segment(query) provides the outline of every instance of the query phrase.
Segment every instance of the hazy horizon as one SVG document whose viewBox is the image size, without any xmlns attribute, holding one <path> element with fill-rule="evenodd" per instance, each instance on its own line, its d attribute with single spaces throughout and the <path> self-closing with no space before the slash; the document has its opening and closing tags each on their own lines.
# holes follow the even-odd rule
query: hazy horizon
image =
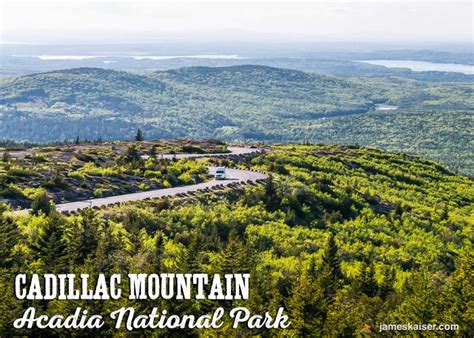
<svg viewBox="0 0 474 338">
<path fill-rule="evenodd" d="M 472 6 L 471 2 L 425 1 L 412 2 L 404 1 L 367 1 L 363 2 L 345 1 L 324 1 L 289 3 L 259 2 L 255 3 L 245 2 L 236 3 L 226 1 L 217 3 L 191 2 L 128 2 L 124 1 L 86 2 L 77 0 L 66 3 L 57 1 L 13 2 L 8 0 L 2 4 L 1 44 L 63 45 L 72 44 L 100 45 L 135 44 L 208 44 L 229 43 L 257 45 L 263 42 L 268 45 L 329 44 L 341 44 L 364 45 L 377 44 L 399 48 L 438 46 L 447 44 L 465 46 L 472 46 Z"/>
</svg>

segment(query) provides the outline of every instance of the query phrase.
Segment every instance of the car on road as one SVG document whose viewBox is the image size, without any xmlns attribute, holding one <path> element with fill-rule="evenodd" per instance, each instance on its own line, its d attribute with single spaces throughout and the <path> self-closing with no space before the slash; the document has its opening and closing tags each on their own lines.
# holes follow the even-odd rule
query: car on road
<svg viewBox="0 0 474 338">
<path fill-rule="evenodd" d="M 226 179 L 226 174 L 225 167 L 217 167 L 216 170 L 215 175 L 215 179 L 218 180 L 222 180 Z"/>
</svg>

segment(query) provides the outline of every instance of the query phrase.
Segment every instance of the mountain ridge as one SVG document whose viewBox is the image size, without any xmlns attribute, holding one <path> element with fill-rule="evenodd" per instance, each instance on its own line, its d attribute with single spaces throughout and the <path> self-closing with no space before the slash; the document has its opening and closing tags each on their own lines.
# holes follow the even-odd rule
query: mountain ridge
<svg viewBox="0 0 474 338">
<path fill-rule="evenodd" d="M 74 68 L 34 74 L 16 78 L 0 79 L 0 139 L 43 143 L 60 140 L 89 139 L 132 139 L 137 128 L 142 128 L 147 138 L 172 138 L 176 137 L 215 138 L 231 141 L 298 142 L 355 144 L 373 146 L 392 151 L 403 151 L 423 155 L 447 164 L 453 169 L 470 167 L 474 160 L 469 152 L 472 135 L 462 127 L 472 122 L 473 97 L 474 85 L 469 83 L 431 83 L 398 77 L 364 78 L 344 78 L 260 65 L 241 65 L 225 67 L 188 67 L 142 74 L 91 67 Z M 397 110 L 386 111 L 378 110 L 377 105 L 382 103 L 392 106 Z"/>
</svg>

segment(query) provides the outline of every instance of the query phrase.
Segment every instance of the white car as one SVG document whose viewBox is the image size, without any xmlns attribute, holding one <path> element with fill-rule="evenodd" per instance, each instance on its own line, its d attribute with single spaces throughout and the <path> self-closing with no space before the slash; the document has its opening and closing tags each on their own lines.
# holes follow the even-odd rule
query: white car
<svg viewBox="0 0 474 338">
<path fill-rule="evenodd" d="M 217 167 L 216 170 L 215 175 L 215 179 L 218 180 L 222 180 L 226 179 L 226 176 L 225 167 Z"/>
</svg>

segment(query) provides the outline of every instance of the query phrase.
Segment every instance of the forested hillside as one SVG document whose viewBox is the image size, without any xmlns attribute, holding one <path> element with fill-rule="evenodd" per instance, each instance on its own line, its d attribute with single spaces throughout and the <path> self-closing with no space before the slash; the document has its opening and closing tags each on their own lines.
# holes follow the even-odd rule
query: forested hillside
<svg viewBox="0 0 474 338">
<path fill-rule="evenodd" d="M 2 248 L 0 265 L 0 335 L 8 335 L 11 321 L 30 305 L 16 300 L 12 293 L 14 276 L 19 271 L 33 273 L 87 273 L 94 277 L 99 273 L 233 273 L 250 272 L 250 300 L 218 301 L 169 301 L 165 300 L 133 302 L 124 298 L 120 301 L 42 301 L 32 304 L 47 314 L 69 314 L 77 305 L 93 313 L 107 313 L 120 307 L 131 305 L 146 314 L 153 306 L 179 314 L 206 314 L 220 306 L 227 309 L 244 305 L 254 313 L 273 312 L 283 305 L 292 322 L 289 329 L 270 332 L 282 336 L 343 336 L 384 335 L 377 330 L 380 323 L 415 323 L 460 324 L 455 336 L 469 336 L 474 331 L 474 318 L 472 313 L 474 262 L 473 252 L 474 194 L 472 179 L 456 175 L 435 162 L 400 154 L 391 154 L 367 148 L 337 146 L 276 146 L 268 154 L 237 160 L 233 163 L 220 159 L 215 163 L 265 170 L 271 173 L 271 178 L 262 184 L 180 198 L 137 202 L 97 211 L 87 210 L 68 217 L 52 212 L 47 214 L 15 216 L 3 205 L 0 220 L 0 241 Z M 244 329 L 234 330 L 227 324 L 217 331 L 155 330 L 153 334 L 252 335 L 267 335 L 269 331 Z M 115 332 L 110 323 L 101 329 L 102 335 Z M 67 334 L 94 334 L 98 332 L 72 332 Z M 41 334 L 62 333 L 58 330 Z M 144 330 L 136 334 L 152 334 Z M 39 332 L 24 331 L 25 335 Z"/>
<path fill-rule="evenodd" d="M 147 138 L 166 137 L 211 137 L 229 140 L 244 140 L 274 142 L 299 142 L 303 141 L 370 145 L 393 151 L 406 151 L 424 155 L 444 163 L 454 170 L 472 175 L 473 159 L 472 150 L 473 134 L 467 126 L 473 123 L 473 83 L 428 82 L 393 76 L 356 78 L 341 78 L 262 66 L 235 66 L 221 68 L 195 67 L 151 73 L 144 75 L 94 68 L 83 68 L 57 71 L 1 80 L 0 99 L 0 138 L 39 142 L 80 139 L 131 139 L 137 127 L 142 128 Z M 395 110 L 375 110 L 380 103 L 394 106 Z"/>
</svg>

